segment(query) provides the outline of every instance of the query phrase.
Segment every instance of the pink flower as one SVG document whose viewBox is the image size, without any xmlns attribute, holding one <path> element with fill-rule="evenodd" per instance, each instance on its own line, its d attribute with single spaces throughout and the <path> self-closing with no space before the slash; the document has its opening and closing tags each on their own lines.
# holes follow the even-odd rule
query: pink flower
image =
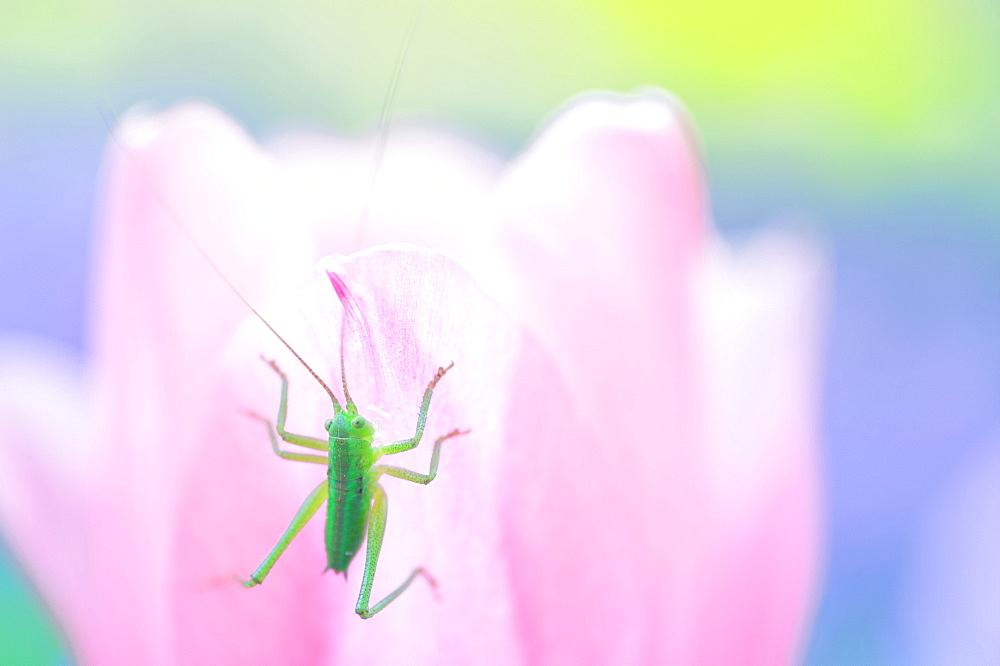
<svg viewBox="0 0 1000 666">
<path fill-rule="evenodd" d="M 802 646 L 817 588 L 820 529 L 816 462 L 819 262 L 811 245 L 771 232 L 734 251 L 714 237 L 709 227 L 700 165 L 685 120 L 669 99 L 653 95 L 582 97 L 556 116 L 525 154 L 509 165 L 453 138 L 415 130 L 392 137 L 367 221 L 361 222 L 371 170 L 367 152 L 356 144 L 287 136 L 265 152 L 216 110 L 189 104 L 157 117 L 127 117 L 111 153 L 94 280 L 92 355 L 82 382 L 47 351 L 1 355 L 0 519 L 10 541 L 63 626 L 78 656 L 87 663 L 779 663 L 793 660 Z M 178 220 L 239 290 L 339 393 L 340 304 L 324 272 L 334 270 L 353 291 L 370 329 L 370 347 L 356 334 L 346 340 L 346 370 L 353 396 L 387 440 L 411 437 L 423 388 L 439 365 L 456 362 L 435 393 L 423 445 L 392 462 L 426 472 L 432 440 L 458 426 L 472 433 L 446 442 L 437 479 L 426 487 L 388 478 L 389 519 L 372 600 L 382 597 L 420 564 L 439 581 L 438 599 L 421 580 L 371 621 L 353 614 L 364 556 L 356 557 L 347 579 L 324 574 L 322 517 L 314 518 L 257 589 L 242 589 L 231 577 L 246 577 L 273 546 L 307 493 L 326 476 L 322 467 L 277 459 L 250 409 L 272 417 L 277 411 L 280 381 L 258 357 L 274 358 L 291 377 L 288 430 L 316 436 L 332 411 L 323 391 L 200 258 Z"/>
</svg>

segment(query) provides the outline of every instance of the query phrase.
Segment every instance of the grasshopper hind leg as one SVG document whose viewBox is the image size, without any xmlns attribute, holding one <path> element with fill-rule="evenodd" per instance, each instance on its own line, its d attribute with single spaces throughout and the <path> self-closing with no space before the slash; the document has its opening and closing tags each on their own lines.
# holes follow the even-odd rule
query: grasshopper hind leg
<svg viewBox="0 0 1000 666">
<path fill-rule="evenodd" d="M 385 492 L 381 485 L 375 485 L 374 500 L 369 522 L 366 558 L 361 589 L 356 607 L 356 613 L 363 619 L 368 619 L 383 609 L 405 591 L 417 576 L 423 576 L 433 588 L 436 588 L 436 581 L 422 567 L 418 567 L 408 576 L 405 581 L 384 598 L 373 606 L 369 606 L 373 580 L 378 561 L 385 529 L 387 510 L 387 500 Z"/>
<path fill-rule="evenodd" d="M 283 535 L 258 568 L 253 572 L 248 580 L 238 579 L 244 587 L 253 587 L 262 583 L 278 559 L 284 552 L 295 537 L 315 514 L 327 499 L 326 494 L 327 484 L 325 480 L 313 490 L 303 503 Z"/>
</svg>

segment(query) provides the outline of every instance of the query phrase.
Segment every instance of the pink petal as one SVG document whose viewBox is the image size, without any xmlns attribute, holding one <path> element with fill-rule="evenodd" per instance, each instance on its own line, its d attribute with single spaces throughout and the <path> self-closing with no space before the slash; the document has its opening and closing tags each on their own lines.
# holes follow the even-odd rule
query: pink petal
<svg viewBox="0 0 1000 666">
<path fill-rule="evenodd" d="M 440 252 L 404 247 L 369 250 L 347 260 L 326 261 L 323 266 L 340 274 L 363 304 L 383 364 L 385 387 L 376 404 L 393 418 L 381 421 L 384 442 L 412 437 L 422 392 L 438 367 L 455 364 L 436 388 L 421 449 L 388 458 L 386 463 L 421 471 L 427 470 L 431 441 L 457 427 L 470 430 L 470 434 L 446 442 L 437 479 L 425 487 L 386 478 L 392 516 L 376 580 L 383 594 L 418 564 L 425 564 L 440 583 L 440 603 L 425 590 L 412 590 L 371 623 L 349 622 L 338 658 L 345 663 L 514 663 L 521 660 L 513 626 L 512 604 L 504 569 L 500 525 L 496 520 L 504 484 L 496 473 L 503 446 L 504 425 L 499 419 L 511 382 L 511 360 L 521 354 L 521 332 L 455 262 Z M 355 347 L 347 365 L 355 400 L 377 388 L 362 371 L 365 355 Z M 331 346 L 326 357 L 337 358 Z"/>
<path fill-rule="evenodd" d="M 322 261 L 292 304 L 267 316 L 330 385 L 338 388 L 340 303 L 325 273 L 329 269 L 341 276 L 361 305 L 383 365 L 385 381 L 379 392 L 357 340 L 348 340 L 346 366 L 351 392 L 364 414 L 381 420 L 380 441 L 392 441 L 412 436 L 422 392 L 439 366 L 456 363 L 435 391 L 422 446 L 385 462 L 425 472 L 434 438 L 460 426 L 473 432 L 446 443 L 437 479 L 426 488 L 387 477 L 383 482 L 390 500 L 388 528 L 376 576 L 374 603 L 419 565 L 427 566 L 439 583 L 440 602 L 421 580 L 381 614 L 363 623 L 353 613 L 364 556 L 356 557 L 346 582 L 331 574 L 321 575 L 325 562 L 321 518 L 315 519 L 290 547 L 263 585 L 250 591 L 223 584 L 227 572 L 250 573 L 274 543 L 309 490 L 326 477 L 324 468 L 279 460 L 271 452 L 263 429 L 254 423 L 238 424 L 240 406 L 270 415 L 276 412 L 280 383 L 256 355 L 274 357 L 290 377 L 289 431 L 316 436 L 332 411 L 324 393 L 271 334 L 254 324 L 243 328 L 220 374 L 216 401 L 220 425 L 205 432 L 201 440 L 203 454 L 189 471 L 183 506 L 188 507 L 173 557 L 177 564 L 176 613 L 183 654 L 229 662 L 258 658 L 238 641 L 249 640 L 266 655 L 277 655 L 282 640 L 287 644 L 283 659 L 353 663 L 420 663 L 443 658 L 452 663 L 509 663 L 519 661 L 496 513 L 503 488 L 497 476 L 503 433 L 500 417 L 511 379 L 510 368 L 521 346 L 519 331 L 453 261 L 441 254 L 415 248 L 373 249 L 348 259 L 332 257 Z M 220 502 L 219 479 L 238 479 L 236 494 Z M 284 488 L 274 489 L 275 479 L 283 480 Z"/>
<path fill-rule="evenodd" d="M 101 593 L 97 615 L 99 628 L 92 637 L 95 652 L 80 655 L 89 661 L 121 660 L 126 662 L 175 661 L 176 631 L 171 613 L 174 529 L 188 517 L 179 512 L 180 492 L 189 468 L 197 463 L 197 437 L 213 418 L 210 371 L 236 325 L 248 315 L 246 309 L 209 268 L 178 225 L 182 224 L 241 291 L 255 303 L 264 300 L 263 284 L 279 287 L 303 271 L 294 269 L 308 253 L 308 244 L 292 224 L 280 229 L 270 221 L 279 218 L 284 192 L 276 168 L 233 123 L 207 107 L 187 106 L 157 118 L 126 117 L 112 151 L 102 233 L 96 263 L 100 270 L 95 281 L 95 365 L 98 381 L 98 422 L 100 426 L 94 473 L 87 481 L 88 524 L 95 566 L 89 575 Z M 236 494 L 236 477 L 223 475 L 215 490 L 222 496 Z"/>
<path fill-rule="evenodd" d="M 662 662 L 688 654 L 690 579 L 697 565 L 704 469 L 698 453 L 702 440 L 700 391 L 691 296 L 692 269 L 699 256 L 704 216 L 700 170 L 686 128 L 670 105 L 657 96 L 630 101 L 608 96 L 580 102 L 559 116 L 514 167 L 497 200 L 507 226 L 508 250 L 520 290 L 509 299 L 554 358 L 577 399 L 578 413 L 541 414 L 542 424 L 526 431 L 519 444 L 539 459 L 527 478 L 510 485 L 511 501 L 506 515 L 523 639 L 540 661 Z M 526 514 L 545 524 L 526 529 L 520 517 Z"/>
<path fill-rule="evenodd" d="M 166 135 L 150 144 L 149 168 L 135 158 L 124 164 L 125 176 L 139 179 L 121 184 L 123 203 L 112 207 L 110 239 L 127 232 L 129 254 L 106 257 L 106 310 L 116 317 L 127 310 L 136 321 L 113 320 L 102 333 L 111 371 L 108 382 L 118 405 L 161 390 L 163 398 L 146 404 L 142 420 L 124 425 L 147 430 L 146 420 L 170 421 L 169 438 L 148 430 L 145 454 L 128 450 L 115 460 L 116 495 L 132 497 L 136 505 L 118 508 L 102 505 L 97 512 L 105 532 L 122 531 L 117 548 L 127 550 L 150 592 L 157 615 L 148 622 L 161 633 L 137 640 L 176 660 L 245 661 L 315 661 L 331 652 L 372 651 L 391 657 L 393 644 L 408 652 L 427 642 L 430 615 L 420 606 L 406 614 L 406 600 L 397 601 L 390 612 L 362 625 L 394 627 L 379 640 L 350 640 L 360 627 L 352 611 L 361 569 L 356 565 L 349 586 L 332 576 L 323 576 L 321 523 L 306 527 L 261 588 L 244 591 L 230 577 L 247 576 L 277 539 L 317 478 L 309 466 L 281 461 L 270 452 L 264 429 L 240 413 L 248 407 L 266 415 L 274 413 L 280 384 L 257 356 L 277 357 L 293 377 L 293 391 L 300 392 L 291 409 L 288 429 L 314 433 L 330 412 L 322 396 L 275 339 L 255 322 L 244 326 L 219 367 L 216 361 L 237 321 L 247 317 L 246 308 L 205 269 L 197 256 L 176 269 L 174 256 L 194 255 L 187 240 L 164 219 L 134 229 L 138 222 L 163 213 L 158 192 L 183 211 L 184 224 L 214 242 L 200 241 L 252 302 L 267 302 L 257 285 L 275 281 L 269 273 L 281 267 L 294 276 L 289 262 L 265 254 L 254 272 L 241 271 L 225 245 L 230 233 L 219 233 L 216 221 L 247 220 L 240 239 L 248 256 L 257 256 L 265 246 L 286 247 L 287 239 L 271 238 L 264 218 L 284 191 L 270 164 L 204 109 L 181 110 L 177 122 L 162 121 Z M 447 309 L 408 307 L 396 313 L 393 300 L 376 321 L 403 322 L 384 334 L 380 346 L 389 351 L 385 367 L 423 369 L 390 382 L 380 404 L 397 417 L 385 430 L 395 438 L 410 437 L 422 389 L 442 359 L 429 361 L 419 345 L 399 348 L 414 323 L 438 312 L 480 312 L 482 298 L 458 269 L 424 268 L 424 285 L 406 259 L 398 268 L 389 256 L 372 274 L 391 271 L 377 283 L 396 298 L 407 298 L 406 286 L 422 292 L 408 297 L 415 304 L 448 302 Z M 456 639 L 465 635 L 468 654 L 484 642 L 495 645 L 501 657 L 512 643 L 503 610 L 501 580 L 479 566 L 498 556 L 481 535 L 471 551 L 468 538 L 459 543 L 460 562 L 481 572 L 482 608 L 453 592 L 466 623 L 451 622 L 447 635 L 455 655 L 463 654 Z M 305 356 L 320 341 L 319 371 L 329 378 L 337 374 L 339 304 L 327 280 L 321 287 L 305 290 L 323 305 L 311 322 L 303 323 L 294 303 L 274 304 L 261 311 Z M 375 592 L 404 577 L 416 564 L 426 564 L 446 587 L 448 566 L 387 541 Z M 177 165 L 199 163 L 212 167 L 216 153 L 245 169 L 229 193 L 223 185 L 200 192 Z M 425 525 L 416 501 L 393 502 L 393 526 Z M 463 322 L 501 335 L 493 314 Z M 301 208 L 291 214 L 293 226 L 314 218 Z M 138 377 L 133 371 L 144 356 L 155 364 Z M 159 146 L 163 146 L 162 180 L 155 180 Z M 137 323 L 146 326 L 124 340 L 121 331 Z M 473 634 L 470 627 L 479 620 L 494 629 Z M 428 629 L 403 642 L 407 626 Z M 451 335 L 448 352 L 456 339 L 480 339 L 482 335 Z M 501 358 L 480 348 L 495 369 Z M 172 278 L 149 286 L 149 279 L 170 274 Z M 476 367 L 454 352 L 449 360 Z M 110 600 L 120 612 L 129 606 L 120 599 Z M 421 529 L 410 528 L 413 542 L 420 542 Z M 439 608 L 425 589 L 422 602 Z M 466 499 L 464 506 L 477 507 L 485 500 Z M 137 232 L 155 235 L 155 242 L 146 242 Z M 137 473 L 140 462 L 156 475 Z M 142 617 L 119 620 L 134 627 Z M 407 596 L 420 600 L 419 584 Z M 448 513 L 434 513 L 433 518 L 447 521 Z M 359 376 L 355 396 L 366 386 Z M 128 208 L 131 195 L 141 210 Z M 144 298 L 160 307 L 148 311 Z M 190 147 L 200 158 L 183 154 Z"/>
<path fill-rule="evenodd" d="M 516 474 L 505 519 L 522 637 L 539 661 L 726 663 L 736 654 L 754 660 L 789 660 L 798 646 L 803 608 L 811 594 L 816 548 L 816 497 L 812 453 L 814 425 L 811 387 L 816 385 L 813 319 L 800 326 L 787 326 L 788 317 L 808 309 L 808 304 L 762 313 L 759 328 L 775 327 L 792 346 L 777 386 L 766 398 L 805 389 L 801 403 L 770 403 L 760 430 L 769 438 L 760 454 L 768 464 L 748 475 L 757 516 L 752 524 L 717 507 L 717 460 L 712 459 L 713 419 L 741 416 L 717 407 L 719 398 L 704 359 L 727 348 L 703 337 L 696 282 L 704 251 L 701 171 L 687 130 L 670 103 L 655 96 L 628 101 L 608 96 L 580 103 L 558 117 L 515 167 L 497 199 L 504 217 L 512 288 L 493 287 L 543 341 L 578 400 L 579 412 L 537 414 L 544 399 L 519 386 L 518 418 L 535 415 L 537 436 L 511 445 L 530 448 L 533 466 Z M 716 624 L 752 626 L 759 617 L 768 624 L 759 640 L 739 639 L 738 650 L 717 652 Z M 761 595 L 754 566 L 766 566 L 779 585 L 775 595 Z M 753 393 L 740 384 L 738 395 L 721 397 L 723 407 L 740 398 L 754 404 Z M 728 595 L 715 593 L 717 579 L 741 582 Z M 785 281 L 793 285 L 802 275 L 792 266 Z M 513 460 L 529 455 L 510 449 Z M 775 548 L 760 548 L 777 537 Z"/>
<path fill-rule="evenodd" d="M 717 241 L 707 255 L 698 290 L 707 394 L 707 437 L 705 453 L 710 469 L 706 524 L 711 528 L 699 578 L 699 592 L 692 601 L 692 613 L 698 620 L 696 663 L 774 664 L 798 659 L 818 590 L 821 529 L 817 451 L 821 309 L 825 283 L 820 252 L 810 242 L 773 232 L 762 235 L 734 253 Z"/>
</svg>

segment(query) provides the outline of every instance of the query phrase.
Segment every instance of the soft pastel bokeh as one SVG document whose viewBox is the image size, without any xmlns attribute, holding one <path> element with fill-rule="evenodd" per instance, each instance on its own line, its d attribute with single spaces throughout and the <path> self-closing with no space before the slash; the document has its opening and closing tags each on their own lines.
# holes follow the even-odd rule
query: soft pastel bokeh
<svg viewBox="0 0 1000 666">
<path fill-rule="evenodd" d="M 85 349 L 91 230 L 107 119 L 140 101 L 160 107 L 191 97 L 214 101 L 260 135 L 297 126 L 348 132 L 374 131 L 393 65 L 415 12 L 425 6 L 395 98 L 394 123 L 423 119 L 461 131 L 509 156 L 523 148 L 541 120 L 572 95 L 592 88 L 628 90 L 651 83 L 670 89 L 686 103 L 701 132 L 716 225 L 733 240 L 770 225 L 805 227 L 825 238 L 833 259 L 824 392 L 824 474 L 828 529 L 824 588 L 817 606 L 806 659 L 811 663 L 884 663 L 959 658 L 972 638 L 996 645 L 997 568 L 982 564 L 995 552 L 996 484 L 1000 387 L 1000 142 L 995 123 L 1000 102 L 1000 6 L 995 2 L 694 2 L 582 2 L 275 3 L 35 3 L 14 0 L 0 12 L 0 332 L 46 336 L 66 345 L 70 359 Z M 0 660 L 58 661 L 66 649 L 9 557 L 0 568 Z M 944 618 L 942 609 L 961 609 L 969 619 Z"/>
<path fill-rule="evenodd" d="M 801 654 L 821 577 L 822 499 L 818 481 L 819 330 L 826 285 L 819 243 L 791 234 L 768 232 L 737 249 L 717 239 L 707 219 L 702 169 L 689 126 L 670 96 L 651 91 L 642 95 L 582 94 L 559 111 L 523 154 L 501 169 L 480 147 L 429 130 L 394 133 L 377 194 L 362 218 L 368 158 L 354 143 L 307 135 L 287 137 L 267 153 L 227 116 L 205 105 L 184 104 L 150 118 L 133 112 L 122 121 L 102 198 L 88 355 L 89 383 L 75 412 L 54 403 L 74 385 L 72 372 L 44 390 L 15 346 L 0 351 L 0 463 L 10 483 L 0 487 L 0 524 L 83 663 L 727 663 L 777 664 Z M 228 577 L 255 563 L 324 470 L 276 460 L 246 409 L 273 414 L 277 378 L 255 357 L 274 358 L 289 374 L 289 430 L 309 434 L 330 414 L 315 383 L 193 250 L 191 237 L 328 382 L 339 363 L 339 304 L 324 267 L 340 275 L 372 347 L 367 363 L 356 334 L 347 337 L 344 358 L 354 398 L 383 417 L 378 435 L 386 442 L 412 436 L 417 396 L 442 357 L 456 364 L 435 390 L 424 439 L 459 425 L 470 432 L 447 445 L 440 476 L 430 488 L 386 481 L 391 515 L 375 582 L 376 599 L 419 561 L 439 580 L 440 601 L 419 586 L 364 623 L 350 614 L 351 581 L 319 575 L 325 559 L 317 520 L 308 525 L 259 589 L 245 590 Z M 315 257 L 389 240 L 397 242 L 325 261 L 311 271 Z M 417 470 L 426 464 L 426 446 L 389 461 Z M 189 239 L 164 217 L 170 209 L 185 223 Z M 17 400 L 22 386 L 41 387 Z"/>
</svg>

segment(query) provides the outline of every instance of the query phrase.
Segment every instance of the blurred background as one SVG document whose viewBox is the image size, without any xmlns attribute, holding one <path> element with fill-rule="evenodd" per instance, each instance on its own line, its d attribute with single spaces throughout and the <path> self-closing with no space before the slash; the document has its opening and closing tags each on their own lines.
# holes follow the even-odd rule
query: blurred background
<svg viewBox="0 0 1000 666">
<path fill-rule="evenodd" d="M 826 343 L 823 432 L 827 535 L 824 580 L 803 659 L 809 663 L 972 663 L 969 650 L 987 640 L 1000 652 L 1000 261 L 1000 7 L 996 0 L 841 0 L 834 2 L 700 0 L 680 3 L 621 0 L 358 2 L 253 0 L 146 2 L 5 0 L 0 9 L 0 334 L 45 335 L 83 354 L 93 213 L 106 125 L 102 112 L 120 113 L 139 101 L 161 106 L 196 97 L 219 105 L 258 136 L 297 126 L 357 135 L 374 131 L 395 62 L 414 14 L 424 7 L 391 113 L 396 123 L 419 118 L 448 126 L 508 156 L 521 150 L 544 118 L 575 93 L 596 88 L 628 91 L 653 83 L 675 92 L 690 109 L 700 129 L 717 226 L 733 242 L 764 226 L 806 220 L 827 242 L 833 274 Z M 65 663 L 68 650 L 8 551 L 0 544 L 0 663 Z"/>
</svg>

